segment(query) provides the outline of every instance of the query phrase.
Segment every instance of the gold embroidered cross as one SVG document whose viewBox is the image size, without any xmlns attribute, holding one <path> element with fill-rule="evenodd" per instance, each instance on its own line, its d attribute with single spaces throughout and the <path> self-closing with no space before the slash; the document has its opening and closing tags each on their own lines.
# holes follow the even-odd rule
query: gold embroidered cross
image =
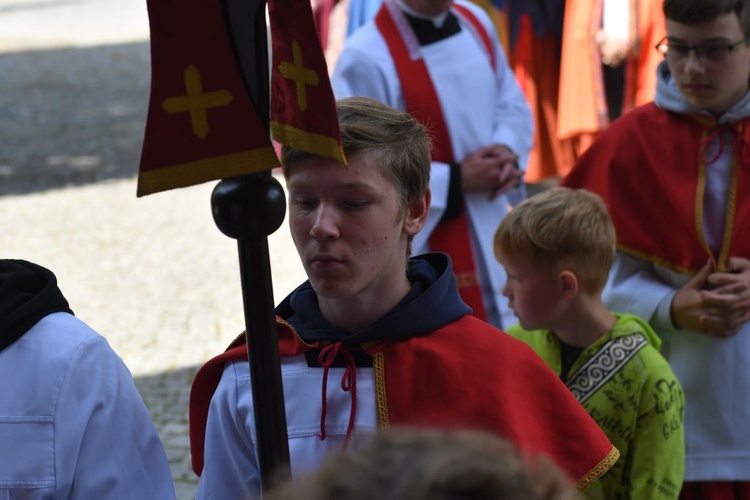
<svg viewBox="0 0 750 500">
<path fill-rule="evenodd" d="M 163 101 L 162 107 L 167 113 L 190 112 L 192 130 L 195 135 L 203 139 L 209 134 L 209 128 L 207 113 L 207 109 L 226 106 L 233 100 L 232 94 L 226 90 L 203 92 L 202 79 L 199 71 L 195 66 L 191 65 L 184 70 L 184 79 L 186 95 L 168 98 Z"/>
<path fill-rule="evenodd" d="M 285 61 L 279 65 L 279 71 L 284 78 L 294 80 L 296 87 L 297 100 L 299 108 L 304 112 L 307 108 L 307 102 L 306 85 L 317 87 L 320 81 L 317 72 L 314 70 L 303 66 L 301 45 L 295 39 L 292 43 L 293 61 L 292 63 Z"/>
</svg>

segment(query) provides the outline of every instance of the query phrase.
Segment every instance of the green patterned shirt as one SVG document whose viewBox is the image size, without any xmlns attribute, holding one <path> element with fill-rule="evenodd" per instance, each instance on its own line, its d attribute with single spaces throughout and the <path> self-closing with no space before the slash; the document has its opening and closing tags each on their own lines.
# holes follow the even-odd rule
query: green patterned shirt
<svg viewBox="0 0 750 500">
<path fill-rule="evenodd" d="M 617 321 L 613 329 L 586 348 L 571 367 L 565 383 L 621 453 L 621 458 L 603 477 L 584 492 L 587 499 L 674 499 L 678 497 L 684 474 L 684 443 L 683 428 L 684 400 L 681 387 L 665 358 L 658 351 L 661 341 L 646 322 L 634 315 L 615 313 Z M 561 353 L 560 342 L 554 333 L 548 330 L 526 331 L 516 325 L 509 329 L 508 333 L 530 345 L 559 376 L 561 372 Z"/>
</svg>

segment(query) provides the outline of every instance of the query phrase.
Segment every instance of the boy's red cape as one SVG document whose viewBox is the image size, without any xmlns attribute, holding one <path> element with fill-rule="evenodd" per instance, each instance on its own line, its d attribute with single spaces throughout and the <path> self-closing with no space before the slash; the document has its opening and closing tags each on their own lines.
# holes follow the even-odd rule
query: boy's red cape
<svg viewBox="0 0 750 500">
<path fill-rule="evenodd" d="M 557 377 L 529 347 L 470 315 L 466 315 L 459 320 L 428 335 L 397 342 L 391 341 L 378 343 L 364 349 L 373 356 L 379 426 L 402 425 L 476 429 L 489 431 L 515 442 L 526 454 L 546 454 L 575 481 L 579 489 L 584 489 L 610 468 L 619 457 L 619 452 Z M 209 405 L 227 362 L 248 359 L 243 334 L 226 352 L 211 360 L 199 370 L 192 386 L 190 400 L 190 434 L 193 469 L 199 476 L 203 468 L 204 437 Z M 277 319 L 280 356 L 294 356 L 317 346 L 305 344 L 285 321 Z"/>
<path fill-rule="evenodd" d="M 683 115 L 659 109 L 652 103 L 632 111 L 614 122 L 583 156 L 561 185 L 573 188 L 584 188 L 602 195 L 617 229 L 619 249 L 637 257 L 686 274 L 694 274 L 711 259 L 716 270 L 723 270 L 730 256 L 750 257 L 750 135 L 750 118 L 719 125 L 714 118 L 703 115 Z M 707 176 L 710 172 L 712 159 L 706 157 L 706 147 L 715 137 L 718 133 L 720 148 L 732 148 L 733 158 L 722 249 L 720 255 L 713 255 L 706 243 L 703 231 L 703 203 Z"/>
</svg>

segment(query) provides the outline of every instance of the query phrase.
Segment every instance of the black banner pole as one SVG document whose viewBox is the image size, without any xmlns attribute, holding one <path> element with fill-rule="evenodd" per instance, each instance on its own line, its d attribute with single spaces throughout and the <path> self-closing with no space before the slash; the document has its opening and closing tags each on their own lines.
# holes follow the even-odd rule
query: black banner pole
<svg viewBox="0 0 750 500">
<path fill-rule="evenodd" d="M 221 180 L 213 191 L 211 199 L 212 211 L 217 226 L 224 234 L 237 240 L 249 366 L 251 381 L 262 491 L 266 491 L 288 471 L 289 457 L 287 429 L 276 328 L 269 250 L 267 237 L 280 227 L 285 215 L 285 197 L 283 188 L 269 171 Z M 270 101 L 268 62 L 268 44 L 265 11 L 266 0 L 221 0 L 236 56 L 248 91 L 255 105 L 259 117 L 268 130 Z"/>
<path fill-rule="evenodd" d="M 223 180 L 217 185 L 212 194 L 212 209 L 215 222 L 223 233 L 237 240 L 249 361 L 262 490 L 267 491 L 273 481 L 281 477 L 289 463 L 286 419 L 276 329 L 273 293 L 267 236 L 279 228 L 285 216 L 285 199 L 283 187 L 268 173 Z"/>
</svg>

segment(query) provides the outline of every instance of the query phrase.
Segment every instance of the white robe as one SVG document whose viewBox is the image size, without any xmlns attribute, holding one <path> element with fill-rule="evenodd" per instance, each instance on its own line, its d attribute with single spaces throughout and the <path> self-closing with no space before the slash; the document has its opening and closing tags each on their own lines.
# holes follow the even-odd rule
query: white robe
<svg viewBox="0 0 750 500">
<path fill-rule="evenodd" d="M 197 500 L 243 500 L 257 497 L 261 490 L 255 419 L 248 362 L 244 361 L 227 363 L 211 402 L 206 429 L 204 467 L 200 480 L 197 495 Z M 328 376 L 326 414 L 326 440 L 319 439 L 322 407 L 322 368 L 308 366 L 304 355 L 281 358 L 281 363 L 291 467 L 294 473 L 307 472 L 317 469 L 328 454 L 341 452 L 349 423 L 352 393 L 343 391 L 340 386 L 345 368 L 330 368 Z M 357 383 L 357 404 L 354 432 L 348 447 L 353 448 L 369 443 L 369 437 L 377 431 L 377 420 L 374 373 L 372 368 L 358 367 L 356 371 Z"/>
<path fill-rule="evenodd" d="M 611 309 L 635 314 L 647 320 L 664 341 L 661 349 L 681 383 L 685 394 L 685 426 L 686 456 L 685 481 L 750 481 L 750 339 L 750 321 L 746 323 L 737 335 L 728 339 L 720 339 L 673 327 L 670 313 L 672 301 L 678 289 L 685 285 L 692 277 L 619 252 L 603 294 L 604 301 Z M 706 157 L 714 159 L 707 169 L 706 188 L 703 209 L 704 234 L 707 245 L 715 251 L 720 248 L 731 178 L 731 164 L 735 152 L 727 136 L 724 146 L 717 135 L 707 149 Z M 693 108 L 677 88 L 663 63 L 660 69 L 655 103 L 658 107 L 677 113 L 707 112 Z M 720 122 L 730 122 L 750 115 L 750 93 L 746 95 L 721 117 Z M 740 198 L 737 203 L 750 202 Z"/>
<path fill-rule="evenodd" d="M 670 318 L 671 303 L 677 290 L 688 282 L 691 277 L 625 254 L 619 253 L 603 295 L 606 304 L 613 310 L 630 312 L 648 320 L 663 340 L 661 352 L 668 360 L 684 389 L 686 401 L 685 427 L 686 447 L 685 481 L 730 480 L 750 481 L 750 401 L 745 397 L 750 386 L 750 364 L 747 359 L 750 348 L 750 323 L 746 323 L 738 335 L 728 339 L 719 339 L 685 330 L 675 329 Z"/>
<path fill-rule="evenodd" d="M 147 409 L 136 389 L 129 371 L 104 338 L 78 319 L 68 313 L 54 313 L 43 318 L 18 340 L 0 352 L 0 498 L 92 500 L 97 499 L 128 500 L 139 499 L 158 500 L 175 498 L 173 482 L 165 453 Z"/>
<path fill-rule="evenodd" d="M 474 13 L 493 41 L 496 69 L 494 73 L 485 47 L 474 31 L 460 20 L 462 32 L 443 40 L 418 48 L 428 68 L 446 120 L 456 161 L 460 161 L 475 150 L 494 144 L 504 144 L 519 155 L 519 166 L 525 167 L 532 144 L 533 122 L 529 106 L 507 62 L 504 52 L 491 21 L 479 7 L 469 3 L 458 1 Z M 369 96 L 398 109 L 406 109 L 400 83 L 389 49 L 372 20 L 348 39 L 341 53 L 331 79 L 336 98 L 352 96 Z M 510 207 L 524 198 L 525 190 L 522 186 L 489 202 L 489 193 L 471 193 L 464 196 L 468 214 L 473 252 L 489 322 L 502 329 L 517 322 L 501 292 L 506 278 L 504 270 L 494 257 L 493 237 L 499 223 Z M 433 161 L 430 182 L 432 203 L 425 227 L 414 239 L 413 254 L 429 252 L 428 239 L 445 211 L 448 199 L 449 165 Z"/>
</svg>

